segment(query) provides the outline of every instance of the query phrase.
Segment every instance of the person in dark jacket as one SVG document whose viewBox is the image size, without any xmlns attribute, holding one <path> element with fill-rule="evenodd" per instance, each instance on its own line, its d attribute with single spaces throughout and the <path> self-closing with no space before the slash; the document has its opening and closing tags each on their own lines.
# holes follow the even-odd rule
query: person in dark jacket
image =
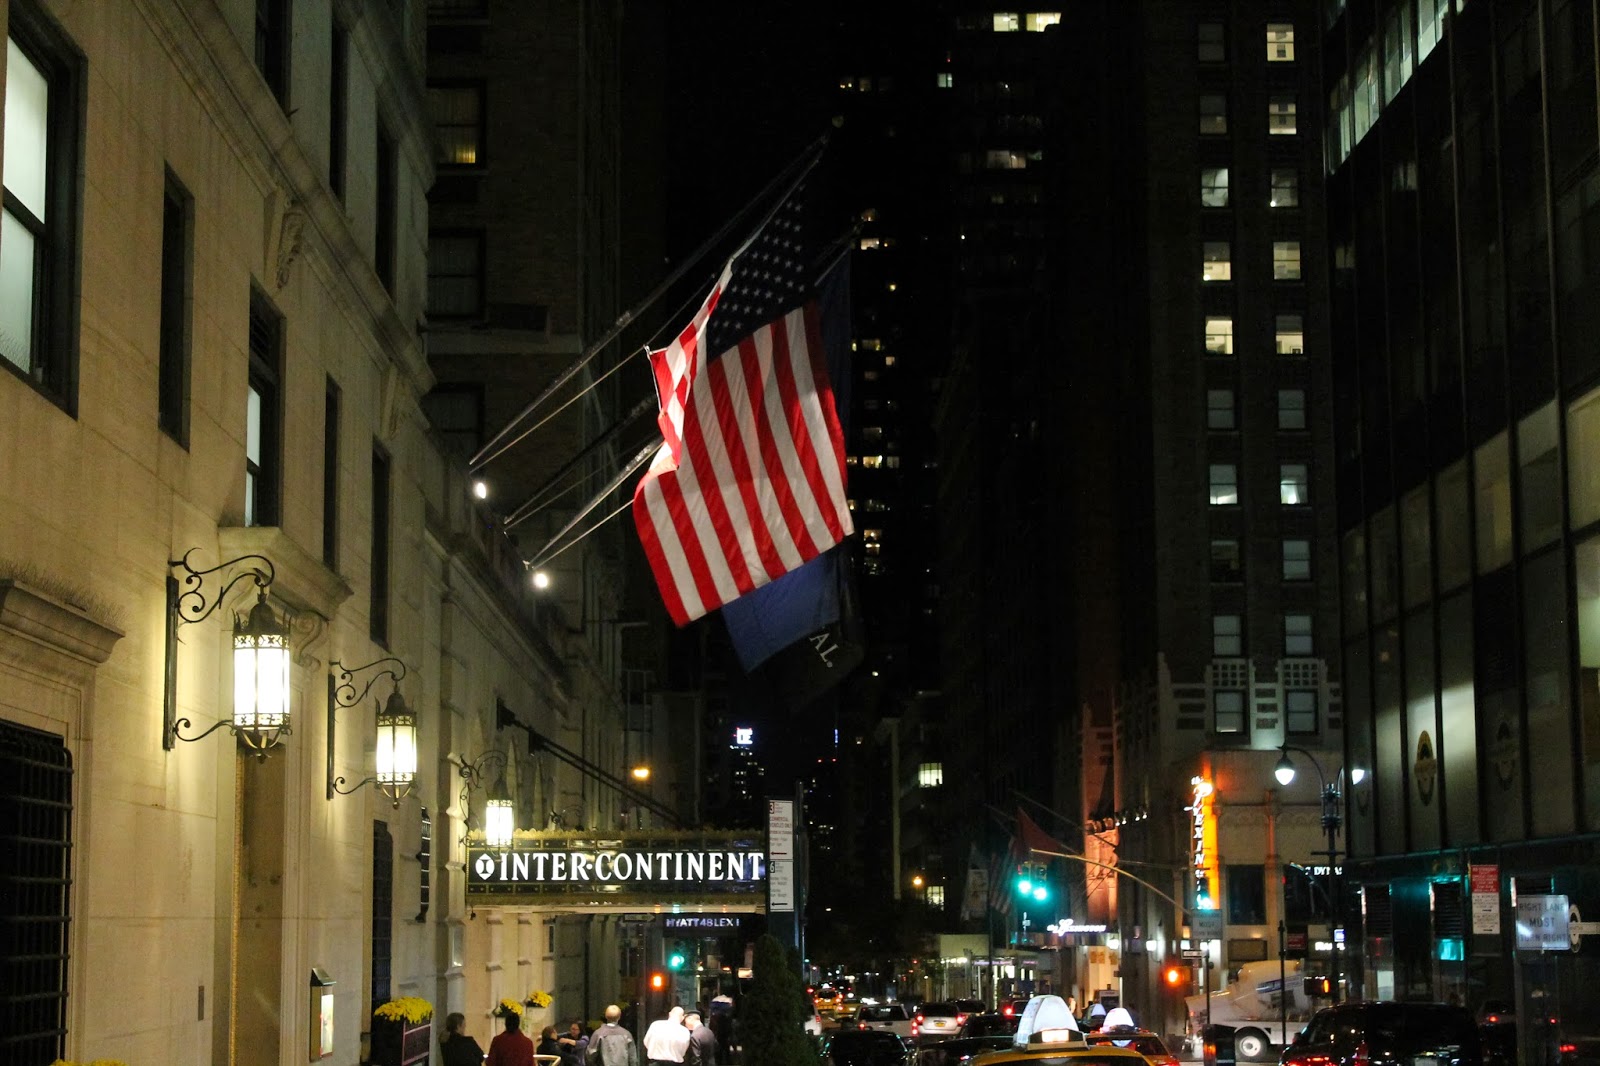
<svg viewBox="0 0 1600 1066">
<path fill-rule="evenodd" d="M 684 1017 L 684 1026 L 690 1030 L 690 1042 L 684 1058 L 684 1066 L 716 1066 L 718 1059 L 718 1041 L 712 1030 L 701 1022 L 701 1015 L 697 1012 L 691 1012 Z"/>
<path fill-rule="evenodd" d="M 441 1039 L 441 1066 L 481 1066 L 484 1058 L 484 1052 L 476 1040 L 462 1032 L 464 1024 L 464 1015 L 460 1013 L 451 1013 L 446 1016 L 445 1032 Z"/>
<path fill-rule="evenodd" d="M 554 1025 L 546 1025 L 541 1032 L 541 1037 L 535 1049 L 536 1055 L 547 1055 L 559 1058 L 563 1053 L 563 1047 L 557 1038 L 557 1031 Z"/>
</svg>

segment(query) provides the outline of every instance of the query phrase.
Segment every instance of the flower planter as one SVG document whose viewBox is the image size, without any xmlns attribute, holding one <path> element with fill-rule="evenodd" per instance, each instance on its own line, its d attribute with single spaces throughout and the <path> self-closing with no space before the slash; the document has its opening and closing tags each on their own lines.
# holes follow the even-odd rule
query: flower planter
<svg viewBox="0 0 1600 1066">
<path fill-rule="evenodd" d="M 429 1064 L 432 1039 L 431 1020 L 414 1023 L 376 1018 L 372 1020 L 370 1066 L 413 1066 Z"/>
</svg>

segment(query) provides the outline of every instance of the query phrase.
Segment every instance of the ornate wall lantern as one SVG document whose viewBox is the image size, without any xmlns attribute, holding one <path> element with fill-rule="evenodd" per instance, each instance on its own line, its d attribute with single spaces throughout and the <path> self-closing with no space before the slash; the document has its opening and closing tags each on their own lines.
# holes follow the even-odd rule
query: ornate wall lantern
<svg viewBox="0 0 1600 1066">
<path fill-rule="evenodd" d="M 330 663 L 329 690 L 327 748 L 327 800 L 335 794 L 349 795 L 368 784 L 373 784 L 397 806 L 412 790 L 418 767 L 417 719 L 400 692 L 399 683 L 406 675 L 406 667 L 399 658 L 389 657 L 358 667 L 346 668 L 338 661 Z M 389 676 L 395 685 L 386 701 L 375 706 L 375 774 L 348 788 L 343 788 L 346 778 L 334 776 L 335 718 L 337 709 L 358 706 L 379 678 Z M 358 693 L 353 682 L 354 675 L 379 667 Z"/>
<path fill-rule="evenodd" d="M 507 849 L 512 845 L 515 829 L 515 808 L 506 787 L 505 776 L 508 760 L 506 753 L 498 749 L 491 749 L 460 768 L 460 774 L 465 783 L 461 795 L 462 810 L 468 809 L 470 791 L 485 787 L 485 779 L 491 770 L 498 767 L 499 773 L 493 784 L 488 786 L 488 796 L 485 807 L 484 846 L 491 849 Z"/>
<path fill-rule="evenodd" d="M 195 549 L 191 549 L 179 560 L 169 561 L 169 568 L 184 570 L 181 583 L 178 574 L 169 574 L 167 581 L 168 620 L 163 748 L 172 751 L 177 740 L 194 742 L 227 725 L 241 744 L 262 758 L 291 731 L 290 696 L 290 641 L 287 620 L 281 621 L 268 602 L 268 591 L 276 575 L 272 562 L 261 555 L 244 555 L 206 570 L 195 570 L 187 561 Z M 176 663 L 177 625 L 198 623 L 213 615 L 237 582 L 250 578 L 258 588 L 258 600 L 245 617 L 234 616 L 234 698 L 231 718 L 220 720 L 210 728 L 194 736 L 184 736 L 182 730 L 193 726 L 188 718 L 176 718 Z M 209 602 L 203 586 L 205 577 L 247 560 L 259 560 L 262 565 L 235 575 Z"/>
</svg>

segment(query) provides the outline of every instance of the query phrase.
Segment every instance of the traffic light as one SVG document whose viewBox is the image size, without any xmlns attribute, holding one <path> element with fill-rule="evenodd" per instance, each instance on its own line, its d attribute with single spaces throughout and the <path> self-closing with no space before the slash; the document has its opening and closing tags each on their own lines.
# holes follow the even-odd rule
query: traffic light
<svg viewBox="0 0 1600 1066">
<path fill-rule="evenodd" d="M 653 971 L 649 977 L 649 984 L 652 991 L 664 991 L 668 982 L 665 974 L 659 971 Z"/>
<path fill-rule="evenodd" d="M 1171 992 L 1187 991 L 1192 982 L 1192 972 L 1189 964 L 1168 960 L 1163 968 L 1162 977 L 1164 986 Z"/>
<path fill-rule="evenodd" d="M 1021 898 L 1043 903 L 1049 899 L 1049 890 L 1046 878 L 1046 864 L 1023 863 L 1017 867 L 1017 877 L 1015 883 L 1017 893 Z"/>
<path fill-rule="evenodd" d="M 666 963 L 669 969 L 675 971 L 683 969 L 688 960 L 687 951 L 681 942 L 674 945 L 668 952 Z"/>
<path fill-rule="evenodd" d="M 1332 980 L 1328 975 L 1307 977 L 1303 978 L 1303 992 L 1308 997 L 1332 997 Z"/>
</svg>

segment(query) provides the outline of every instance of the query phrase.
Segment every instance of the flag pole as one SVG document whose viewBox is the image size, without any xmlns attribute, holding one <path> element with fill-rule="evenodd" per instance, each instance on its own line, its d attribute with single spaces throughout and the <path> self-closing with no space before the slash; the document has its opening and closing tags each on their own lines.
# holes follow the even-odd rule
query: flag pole
<svg viewBox="0 0 1600 1066">
<path fill-rule="evenodd" d="M 662 441 L 658 439 L 647 444 L 640 450 L 623 470 L 573 516 L 571 520 L 544 545 L 527 566 L 535 568 L 548 561 L 550 550 L 583 518 L 596 508 L 661 447 Z"/>
<path fill-rule="evenodd" d="M 645 397 L 631 409 L 575 455 L 526 499 L 501 520 L 501 529 L 507 532 L 536 513 L 538 504 L 577 466 L 614 438 L 654 404 L 654 397 Z"/>
<path fill-rule="evenodd" d="M 758 193 L 697 248 L 641 301 L 621 314 L 601 338 L 588 346 L 575 362 L 563 371 L 474 454 L 468 463 L 470 475 L 475 475 L 521 439 L 502 444 L 523 420 L 590 362 L 644 311 L 676 284 L 732 231 L 777 188 L 789 181 L 797 170 L 807 172 L 815 163 L 829 139 L 825 134 L 809 145 L 764 186 Z"/>
</svg>

